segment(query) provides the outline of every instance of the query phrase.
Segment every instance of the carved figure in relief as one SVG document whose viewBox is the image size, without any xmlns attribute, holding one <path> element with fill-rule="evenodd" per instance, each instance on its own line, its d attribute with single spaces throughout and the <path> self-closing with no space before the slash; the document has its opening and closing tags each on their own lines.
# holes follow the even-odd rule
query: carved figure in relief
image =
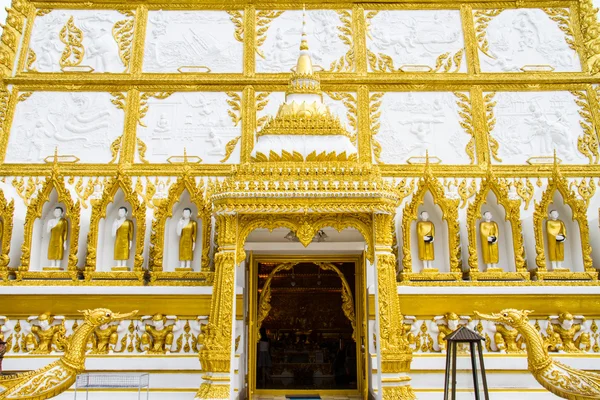
<svg viewBox="0 0 600 400">
<path fill-rule="evenodd" d="M 113 223 L 111 233 L 113 238 L 115 239 L 114 244 L 114 258 L 117 267 L 125 267 L 130 255 L 130 250 L 132 246 L 133 240 L 134 226 L 133 221 L 126 218 L 128 213 L 127 207 L 120 207 L 118 211 L 118 216 Z"/>
<path fill-rule="evenodd" d="M 180 329 L 179 322 L 176 316 L 165 316 L 161 314 L 156 314 L 153 316 L 144 316 L 141 318 L 142 324 L 138 328 L 144 331 L 141 338 L 141 349 L 149 354 L 170 354 L 172 344 L 173 344 L 174 332 Z"/>
<path fill-rule="evenodd" d="M 55 352 L 64 350 L 65 342 L 65 336 L 66 330 L 64 324 L 65 316 L 53 316 L 48 313 L 44 313 L 38 316 L 32 316 L 27 319 L 31 326 L 31 332 L 25 336 L 24 343 L 24 347 L 33 354 L 50 354 Z"/>
<path fill-rule="evenodd" d="M 53 136 L 45 129 L 44 124 L 40 121 L 36 121 L 34 129 L 26 129 L 25 134 L 29 144 L 29 149 L 27 159 L 29 161 L 37 161 L 41 159 L 47 155 L 45 149 L 45 142 L 47 142 L 47 139 Z"/>
<path fill-rule="evenodd" d="M 538 141 L 539 146 L 538 149 L 540 155 L 551 155 L 555 149 L 564 157 L 569 160 L 575 155 L 575 149 L 574 145 L 571 141 L 571 133 L 566 119 L 563 112 L 559 109 L 555 110 L 556 120 L 551 122 L 539 106 L 532 102 L 529 107 L 531 113 L 531 117 L 524 118 L 526 123 L 533 127 L 534 136 Z"/>
<path fill-rule="evenodd" d="M 161 114 L 159 118 L 153 131 L 152 138 L 152 154 L 157 155 L 168 155 L 168 143 L 165 143 L 171 140 L 171 125 L 165 114 Z"/>
<path fill-rule="evenodd" d="M 168 196 L 166 185 L 163 181 L 159 181 L 158 185 L 157 186 L 157 190 L 154 197 L 158 199 L 166 199 Z"/>
<path fill-rule="evenodd" d="M 445 351 L 447 348 L 447 343 L 445 339 L 447 336 L 456 330 L 462 325 L 466 325 L 471 319 L 470 317 L 466 316 L 458 316 L 456 313 L 450 312 L 443 315 L 434 317 L 433 319 L 437 326 L 438 332 L 437 340 L 438 344 L 438 351 Z"/>
<path fill-rule="evenodd" d="M 417 234 L 419 258 L 423 263 L 424 270 L 433 268 L 434 252 L 435 228 L 434 224 L 429 219 L 429 215 L 427 211 L 423 211 L 420 215 L 420 221 L 417 222 L 416 230 Z"/>
<path fill-rule="evenodd" d="M 180 238 L 179 245 L 179 253 L 180 267 L 183 268 L 191 269 L 191 262 L 193 261 L 195 246 L 196 248 L 197 228 L 197 222 L 191 219 L 191 208 L 185 208 L 182 213 L 182 215 L 177 225 L 177 234 Z"/>
<path fill-rule="evenodd" d="M 460 194 L 458 193 L 458 189 L 455 183 L 450 183 L 446 192 L 446 198 L 450 199 L 451 200 L 456 200 L 460 199 Z"/>
<path fill-rule="evenodd" d="M 508 199 L 511 200 L 519 200 L 520 198 L 520 197 L 517 191 L 515 184 L 510 184 L 508 192 Z"/>
<path fill-rule="evenodd" d="M 88 28 L 84 30 L 90 43 L 86 48 L 86 52 L 89 60 L 92 62 L 92 66 L 96 72 L 105 72 L 109 70 L 111 66 L 111 62 L 117 55 L 116 44 L 112 36 L 110 31 L 103 26 L 96 28 Z"/>
<path fill-rule="evenodd" d="M 64 252 L 67 246 L 68 228 L 68 223 L 64 216 L 64 211 L 62 207 L 56 207 L 53 212 L 54 218 L 49 220 L 46 227 L 46 231 L 50 236 L 48 247 L 47 257 L 50 262 L 50 266 L 55 268 L 60 266 L 61 261 L 64 257 Z"/>
<path fill-rule="evenodd" d="M 560 340 L 558 346 L 559 352 L 576 353 L 590 350 L 591 345 L 589 333 L 583 332 L 576 338 L 577 333 L 581 331 L 582 326 L 581 325 L 586 319 L 582 316 L 574 316 L 566 311 L 556 316 L 550 316 L 549 320 L 555 333 Z"/>
<path fill-rule="evenodd" d="M 209 138 L 205 140 L 212 145 L 212 149 L 208 151 L 208 154 L 213 155 L 225 155 L 225 150 L 223 145 L 223 141 L 216 135 L 213 129 L 209 129 L 208 137 Z"/>
<path fill-rule="evenodd" d="M 45 35 L 43 35 L 40 39 L 36 39 L 36 42 L 39 46 L 38 58 L 36 63 L 37 67 L 40 71 L 51 71 L 58 67 L 58 58 L 62 51 L 61 43 L 57 32 L 52 29 L 48 29 Z"/>
<path fill-rule="evenodd" d="M 548 256 L 553 270 L 559 268 L 561 268 L 564 260 L 564 245 L 567 236 L 565 224 L 559 218 L 558 220 L 559 214 L 557 210 L 551 210 L 549 214 L 549 218 L 546 222 L 547 243 L 548 249 Z"/>
<path fill-rule="evenodd" d="M 93 191 L 92 195 L 91 193 L 90 199 L 94 200 L 98 200 L 102 198 L 103 194 L 103 185 L 98 180 L 95 184 L 94 182 Z"/>
<path fill-rule="evenodd" d="M 490 211 L 483 212 L 484 221 L 480 222 L 480 238 L 483 260 L 486 265 L 487 269 L 496 267 L 499 261 L 499 251 L 498 247 L 499 231 L 498 224 L 492 220 L 493 217 Z"/>
<path fill-rule="evenodd" d="M 523 347 L 524 339 L 516 329 L 508 325 L 500 323 L 495 323 L 496 332 L 494 338 L 498 351 L 502 353 L 523 353 L 524 351 Z"/>
<path fill-rule="evenodd" d="M 118 341 L 118 334 L 126 329 L 128 325 L 127 321 L 122 321 L 118 324 L 114 322 L 103 324 L 96 328 L 90 338 L 90 340 L 92 347 L 91 354 L 113 354 Z"/>
<path fill-rule="evenodd" d="M 92 105 L 89 97 L 79 93 L 72 93 L 71 96 L 75 109 L 71 116 L 67 117 L 64 128 L 76 135 L 69 139 L 79 138 L 88 141 L 88 137 L 81 135 L 90 133 L 101 134 L 97 131 L 102 130 L 101 140 L 108 140 L 107 133 L 110 123 L 109 118 L 112 114 L 107 108 L 103 109 L 98 109 Z"/>
<path fill-rule="evenodd" d="M 414 333 L 415 327 L 414 329 L 414 324 L 416 321 L 416 317 L 414 316 L 404 316 L 403 318 L 403 322 L 402 327 L 404 335 L 407 341 L 410 345 L 412 345 L 416 344 L 416 337 Z"/>
<path fill-rule="evenodd" d="M 9 318 L 5 316 L 0 316 L 0 341 L 5 341 L 9 338 L 8 337 L 7 331 L 8 332 L 12 331 L 13 328 L 9 322 Z"/>
</svg>

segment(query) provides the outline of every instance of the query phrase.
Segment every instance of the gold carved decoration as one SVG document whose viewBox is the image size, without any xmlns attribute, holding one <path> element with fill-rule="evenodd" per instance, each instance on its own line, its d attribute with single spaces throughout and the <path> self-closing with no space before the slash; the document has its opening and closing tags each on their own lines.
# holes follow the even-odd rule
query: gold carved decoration
<svg viewBox="0 0 600 400">
<path fill-rule="evenodd" d="M 355 62 L 353 37 L 352 20 L 352 15 L 350 11 L 346 10 L 338 10 L 337 12 L 341 25 L 337 25 L 338 35 L 339 39 L 350 49 L 342 56 L 337 60 L 333 61 L 330 66 L 330 71 L 335 72 L 349 72 L 353 71 Z"/>
<path fill-rule="evenodd" d="M 276 266 L 268 275 L 262 288 L 258 302 L 258 310 L 256 324 L 256 334 L 257 340 L 260 340 L 260 329 L 264 320 L 270 312 L 271 308 L 271 282 L 276 273 L 292 269 L 298 263 L 285 263 Z M 325 271 L 330 270 L 336 273 L 341 280 L 342 288 L 342 310 L 350 322 L 353 330 L 352 338 L 356 341 L 356 319 L 354 309 L 355 306 L 351 288 L 344 275 L 335 264 L 320 262 L 315 264 L 321 269 Z"/>
<path fill-rule="evenodd" d="M 231 11 L 226 11 L 230 16 L 231 21 L 234 25 L 235 29 L 234 34 L 234 38 L 239 42 L 243 43 L 244 41 L 243 37 L 244 31 L 244 18 L 242 12 L 235 10 Z"/>
<path fill-rule="evenodd" d="M 138 114 L 138 121 L 139 125 L 143 127 L 147 127 L 143 121 L 143 119 L 146 115 L 149 109 L 149 105 L 148 102 L 150 98 L 161 99 L 165 99 L 169 97 L 173 92 L 146 92 L 141 94 L 140 99 L 140 104 Z"/>
<path fill-rule="evenodd" d="M 597 164 L 599 160 L 599 143 L 598 136 L 594 127 L 592 111 L 590 102 L 588 98 L 588 92 L 583 90 L 570 92 L 575 96 L 575 102 L 579 107 L 579 114 L 581 117 L 580 125 L 583 130 L 583 135 L 577 138 L 577 147 L 580 152 L 588 158 L 590 164 Z"/>
<path fill-rule="evenodd" d="M 82 42 L 83 40 L 83 32 L 75 25 L 73 16 L 71 16 L 61 30 L 59 36 L 60 40 L 65 46 L 60 59 L 59 64 L 61 68 L 77 66 L 80 65 L 84 58 L 85 50 Z"/>
<path fill-rule="evenodd" d="M 434 177 L 428 162 L 427 161 L 424 174 L 417 183 L 417 190 L 409 203 L 405 206 L 402 216 L 402 231 L 405 232 L 403 243 L 403 262 L 404 274 L 412 274 L 412 258 L 411 247 L 412 235 L 410 234 L 412 222 L 418 219 L 418 207 L 423 203 L 426 193 L 429 192 L 432 196 L 435 204 L 439 206 L 442 211 L 443 217 L 447 224 L 449 252 L 449 258 L 450 274 L 462 274 L 461 263 L 460 232 L 458 213 L 459 199 L 452 199 L 446 198 L 444 188 L 437 178 Z"/>
<path fill-rule="evenodd" d="M 257 117 L 256 124 L 256 131 L 260 131 L 264 125 L 269 119 L 269 115 L 265 115 L 261 117 L 258 117 L 258 113 L 264 109 L 268 105 L 271 92 L 260 92 L 262 93 L 257 93 L 256 98 L 256 113 Z"/>
<path fill-rule="evenodd" d="M 470 137 L 470 139 L 466 146 L 465 151 L 469 157 L 471 165 L 475 163 L 476 143 L 476 136 L 473 118 L 472 108 L 469 96 L 464 93 L 458 92 L 454 92 L 454 95 L 457 99 L 456 103 L 459 108 L 458 113 L 461 119 L 460 118 L 459 124 Z"/>
<path fill-rule="evenodd" d="M 346 114 L 349 125 L 353 133 L 350 138 L 355 144 L 357 140 L 358 114 L 357 108 L 358 108 L 356 96 L 351 93 L 345 92 L 324 92 L 333 100 L 342 102 L 346 109 Z"/>
<path fill-rule="evenodd" d="M 582 198 L 585 203 L 585 208 L 589 207 L 590 201 L 596 192 L 596 185 L 595 181 L 591 178 L 587 181 L 584 177 L 578 184 L 574 181 L 570 182 L 569 189 L 572 191 L 576 191 L 581 198 Z"/>
<path fill-rule="evenodd" d="M 39 177 L 15 177 L 12 181 L 12 185 L 15 189 L 19 197 L 22 199 L 25 206 L 28 206 L 36 191 L 38 191 L 41 180 Z"/>
<path fill-rule="evenodd" d="M 239 216 L 239 222 L 240 226 L 237 241 L 237 261 L 241 263 L 245 258 L 244 244 L 249 234 L 254 230 L 258 228 L 265 228 L 271 230 L 278 228 L 287 228 L 294 232 L 300 241 L 305 247 L 309 245 L 319 230 L 325 227 L 332 227 L 340 232 L 347 228 L 355 228 L 362 234 L 367 245 L 367 257 L 371 262 L 373 259 L 373 245 L 370 222 L 366 217 L 361 214 L 346 214 L 324 213 L 322 214 L 247 214 Z"/>
<path fill-rule="evenodd" d="M 232 108 L 228 110 L 228 114 L 232 121 L 234 126 L 238 126 L 242 119 L 242 99 L 241 95 L 235 92 L 227 92 L 228 99 L 227 104 Z M 241 134 L 228 142 L 225 147 L 226 152 L 224 157 L 219 161 L 222 163 L 226 162 L 231 156 L 241 138 Z"/>
<path fill-rule="evenodd" d="M 596 74 L 600 72 L 600 35 L 597 34 L 600 30 L 600 23 L 597 18 L 598 9 L 594 5 L 593 0 L 582 0 L 579 2 L 580 18 L 581 30 L 583 37 L 583 45 L 585 52 L 587 66 L 591 74 Z"/>
<path fill-rule="evenodd" d="M 7 201 L 2 190 L 0 188 L 0 221 L 1 225 L 0 236 L 0 281 L 6 281 L 8 278 L 8 265 L 10 261 L 10 256 L 9 258 L 13 226 L 14 208 L 14 200 Z"/>
<path fill-rule="evenodd" d="M 33 66 L 37 58 L 36 54 L 34 50 L 30 48 L 31 49 L 28 49 L 25 71 L 30 72 L 36 72 L 36 70 Z"/>
<path fill-rule="evenodd" d="M 131 178 L 120 171 L 116 177 L 110 177 L 106 183 L 102 198 L 93 203 L 89 226 L 89 231 L 87 239 L 87 254 L 85 268 L 85 279 L 88 281 L 96 277 L 104 277 L 110 279 L 118 279 L 122 278 L 129 279 L 134 278 L 140 281 L 143 279 L 143 256 L 146 218 L 146 207 L 145 203 L 139 200 L 137 194 L 133 191 Z M 134 264 L 132 272 L 103 272 L 97 271 L 97 255 L 100 220 L 106 217 L 106 209 L 113 200 L 119 189 L 123 191 L 125 201 L 129 203 L 132 209 L 129 215 L 131 216 L 135 224 L 135 244 L 132 250 L 134 253 Z"/>
<path fill-rule="evenodd" d="M 150 258 L 151 281 L 154 282 L 164 274 L 164 239 L 167 220 L 172 217 L 173 208 L 179 201 L 182 195 L 186 191 L 189 193 L 191 202 L 196 206 L 198 211 L 196 217 L 201 220 L 202 238 L 202 243 L 198 243 L 202 248 L 202 254 L 200 262 L 201 270 L 208 271 L 210 263 L 210 259 L 209 255 L 211 243 L 211 207 L 206 202 L 204 198 L 204 180 L 198 186 L 193 177 L 186 173 L 170 186 L 167 199 L 159 203 L 155 210 L 150 240 Z M 170 275 L 179 279 L 184 280 L 194 278 L 198 273 L 188 272 L 172 272 Z"/>
<path fill-rule="evenodd" d="M 7 12 L 6 22 L 2 27 L 2 34 L 0 42 L 0 74 L 3 78 L 12 76 L 15 64 L 15 60 L 21 39 L 25 29 L 25 21 L 28 17 L 28 13 L 31 6 L 29 2 L 22 0 L 17 0 L 12 2 L 10 8 L 6 8 Z"/>
<path fill-rule="evenodd" d="M 555 157 L 555 162 L 551 178 L 549 180 L 540 202 L 535 201 L 534 204 L 535 209 L 533 214 L 536 255 L 536 263 L 541 272 L 547 272 L 543 228 L 543 221 L 547 218 L 548 208 L 552 203 L 555 192 L 559 192 L 565 204 L 569 206 L 572 212 L 572 219 L 577 222 L 579 226 L 581 246 L 584 269 L 584 275 L 592 277 L 597 275 L 593 266 L 593 262 L 591 256 L 592 249 L 589 241 L 589 231 L 586 201 L 577 198 L 569 186 L 567 181 L 560 172 Z"/>
<path fill-rule="evenodd" d="M 496 93 L 495 92 L 491 92 L 484 95 L 484 102 L 486 123 L 487 137 L 489 144 L 489 149 L 494 160 L 501 162 L 502 160 L 498 155 L 499 145 L 498 141 L 493 137 L 492 132 L 496 124 L 496 120 L 494 114 L 494 108 L 497 103 L 493 99 Z"/>
<path fill-rule="evenodd" d="M 520 213 L 520 200 L 512 200 L 508 198 L 507 182 L 500 181 L 494 176 L 490 169 L 487 176 L 483 179 L 474 201 L 469 206 L 467 210 L 467 225 L 469 244 L 468 248 L 470 273 L 473 278 L 483 278 L 489 272 L 480 272 L 479 269 L 477 248 L 478 232 L 477 222 L 481 217 L 481 211 L 482 205 L 486 203 L 488 195 L 491 191 L 494 195 L 498 204 L 504 208 L 506 221 L 510 222 L 511 227 L 512 249 L 516 274 L 507 272 L 494 276 L 499 278 L 511 275 L 527 279 L 529 275 L 525 266 L 525 253 L 523 242 L 522 227 Z"/>
<path fill-rule="evenodd" d="M 125 68 L 124 72 L 126 73 L 130 71 L 131 53 L 134 35 L 135 19 L 135 14 L 131 11 L 120 11 L 129 18 L 117 21 L 112 28 L 112 35 L 118 46 L 119 56 Z"/>
<path fill-rule="evenodd" d="M 533 185 L 528 178 L 523 180 L 519 179 L 514 181 L 514 184 L 518 195 L 524 202 L 524 210 L 527 210 L 533 197 L 534 189 Z"/>
<path fill-rule="evenodd" d="M 272 21 L 283 14 L 285 11 L 269 10 L 261 10 L 256 12 L 256 30 L 255 51 L 261 58 L 265 59 L 264 53 L 259 49 L 265 41 L 267 37 L 266 35 Z"/>
<path fill-rule="evenodd" d="M 466 183 L 470 180 L 467 179 L 463 179 L 458 186 L 457 190 L 461 200 L 460 208 L 462 209 L 466 207 L 468 199 L 469 199 L 475 195 L 477 191 L 476 181 L 473 178 L 470 182 L 470 184 Z"/>
<path fill-rule="evenodd" d="M 571 49 L 577 52 L 577 44 L 576 44 L 570 18 L 570 9 L 566 8 L 543 8 L 542 10 L 548 15 L 551 20 L 557 23 L 560 30 L 564 33 L 566 42 Z"/>
<path fill-rule="evenodd" d="M 377 93 L 371 93 L 369 100 L 369 112 L 370 124 L 371 140 L 373 149 L 373 153 L 375 160 L 378 164 L 383 164 L 383 161 L 381 159 L 381 153 L 382 149 L 381 144 L 377 141 L 376 136 L 380 130 L 381 126 L 380 120 L 381 114 L 380 108 L 382 103 L 382 99 L 385 93 L 381 92 Z"/>
<path fill-rule="evenodd" d="M 487 39 L 486 32 L 488 26 L 491 21 L 502 12 L 502 10 L 496 9 L 490 9 L 488 10 L 478 10 L 474 12 L 474 24 L 478 47 L 481 52 L 487 56 L 494 59 L 496 58 L 490 51 L 489 47 L 489 43 Z"/>
<path fill-rule="evenodd" d="M 55 163 L 51 174 L 46 180 L 42 188 L 32 200 L 27 209 L 24 226 L 24 240 L 21 247 L 21 262 L 17 274 L 17 279 L 46 275 L 48 275 L 43 277 L 65 277 L 76 281 L 78 273 L 77 259 L 80 223 L 80 214 L 81 208 L 79 202 L 74 203 L 69 191 L 65 186 L 63 175 L 59 172 L 58 165 L 55 157 Z M 64 204 L 65 208 L 64 217 L 68 222 L 68 237 L 69 245 L 67 271 L 62 272 L 36 272 L 30 271 L 32 239 L 34 224 L 37 219 L 41 218 L 44 204 L 49 201 L 50 195 L 54 190 L 57 194 L 57 200 L 59 204 Z M 39 245 L 38 242 L 32 245 Z"/>
</svg>

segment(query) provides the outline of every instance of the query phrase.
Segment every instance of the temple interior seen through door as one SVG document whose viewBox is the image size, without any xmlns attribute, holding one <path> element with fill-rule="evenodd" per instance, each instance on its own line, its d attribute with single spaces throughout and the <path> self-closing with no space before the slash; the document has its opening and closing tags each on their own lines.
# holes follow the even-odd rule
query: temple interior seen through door
<svg viewBox="0 0 600 400">
<path fill-rule="evenodd" d="M 288 269 L 281 269 L 281 263 L 268 263 L 258 262 L 257 320 L 260 324 L 256 354 L 256 389 L 335 390 L 357 389 L 357 355 L 356 342 L 353 338 L 353 324 L 355 305 L 355 262 L 326 263 L 323 268 L 313 262 L 301 262 Z"/>
</svg>

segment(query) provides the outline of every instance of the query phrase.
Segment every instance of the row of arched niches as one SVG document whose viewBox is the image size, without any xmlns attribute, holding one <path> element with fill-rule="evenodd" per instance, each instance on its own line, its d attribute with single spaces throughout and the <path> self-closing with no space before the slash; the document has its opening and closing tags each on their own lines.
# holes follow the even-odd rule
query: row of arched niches
<svg viewBox="0 0 600 400">
<path fill-rule="evenodd" d="M 0 284 L 56 284 L 58 280 L 70 284 L 124 284 L 211 285 L 213 279 L 212 260 L 216 227 L 208 193 L 209 179 L 200 177 L 133 177 L 122 175 L 104 178 L 73 178 L 54 175 L 44 178 L 5 178 L 0 184 L 0 217 L 1 227 Z M 600 241 L 598 222 L 600 195 L 595 195 L 597 180 L 590 178 L 564 178 L 561 174 L 548 178 L 437 178 L 430 176 L 392 181 L 399 192 L 406 195 L 398 207 L 395 218 L 394 249 L 398 259 L 398 281 L 405 284 L 470 284 L 484 281 L 501 284 L 597 284 L 600 255 L 592 252 L 592 245 Z M 322 227 L 328 240 L 339 241 L 333 228 Z M 305 249 L 297 242 L 299 253 Z M 556 239 L 556 225 L 560 244 Z"/>
</svg>

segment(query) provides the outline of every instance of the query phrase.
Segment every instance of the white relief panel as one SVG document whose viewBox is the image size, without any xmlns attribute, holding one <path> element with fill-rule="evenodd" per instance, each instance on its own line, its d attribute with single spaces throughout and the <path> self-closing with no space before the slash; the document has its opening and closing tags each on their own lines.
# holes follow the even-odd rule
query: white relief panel
<svg viewBox="0 0 600 400">
<path fill-rule="evenodd" d="M 102 92 L 35 92 L 17 105 L 11 129 L 5 161 L 9 163 L 39 163 L 53 154 L 56 147 L 60 155 L 73 155 L 79 158 L 81 163 L 107 163 L 112 159 L 110 147 L 111 143 L 123 133 L 124 113 L 111 103 L 111 94 Z"/>
<path fill-rule="evenodd" d="M 170 156 L 183 156 L 185 147 L 188 155 L 199 156 L 203 163 L 219 163 L 226 155 L 225 147 L 228 142 L 241 135 L 241 122 L 235 125 L 228 113 L 231 107 L 227 102 L 230 98 L 225 92 L 179 92 L 171 95 L 165 99 L 149 98 L 149 110 L 143 121 L 146 127 L 138 126 L 137 135 L 147 146 L 146 159 L 150 162 L 156 162 L 165 163 Z M 238 163 L 241 144 L 240 140 L 227 163 Z"/>
<path fill-rule="evenodd" d="M 212 72 L 236 72 L 241 73 L 243 68 L 243 44 L 235 39 L 235 27 L 230 15 L 224 11 L 160 11 L 149 11 L 146 35 L 146 42 L 144 50 L 144 64 L 143 71 L 148 72 L 156 72 L 177 73 L 180 67 L 205 67 L 198 70 L 201 72 L 208 72 L 207 68 Z"/>
<path fill-rule="evenodd" d="M 35 53 L 35 61 L 28 67 L 39 72 L 61 72 L 59 61 L 66 46 L 60 39 L 60 32 L 72 16 L 74 26 L 81 31 L 83 38 L 81 42 L 83 49 L 83 59 L 79 65 L 80 68 L 91 67 L 94 72 L 103 72 L 120 73 L 125 72 L 126 67 L 119 54 L 119 46 L 113 35 L 113 28 L 118 21 L 132 20 L 134 18 L 113 10 L 102 11 L 98 10 L 89 11 L 73 10 L 55 10 L 43 16 L 36 16 L 34 24 L 29 48 Z"/>
<path fill-rule="evenodd" d="M 570 48 L 565 39 L 565 34 L 561 31 L 557 22 L 551 20 L 547 13 L 540 9 L 512 9 L 503 11 L 498 15 L 493 17 L 486 30 L 486 35 L 489 46 L 489 50 L 484 53 L 479 47 L 479 58 L 482 72 L 520 72 L 523 67 L 527 70 L 532 70 L 530 66 L 548 66 L 559 72 L 572 72 L 581 71 L 581 64 L 576 51 Z"/>
<path fill-rule="evenodd" d="M 372 19 L 368 19 L 367 49 L 375 54 L 385 54 L 393 59 L 395 70 L 404 66 L 426 66 L 435 71 L 436 61 L 442 54 L 448 53 L 451 58 L 461 51 L 462 58 L 457 72 L 466 72 L 466 60 L 464 52 L 464 40 L 459 10 L 394 10 L 392 11 L 380 11 Z M 456 70 L 456 65 L 452 64 L 451 71 Z M 366 11 L 367 15 L 374 11 Z"/>
<path fill-rule="evenodd" d="M 470 158 L 464 150 L 471 137 L 460 127 L 460 118 L 458 112 L 457 99 L 453 93 L 445 92 L 395 92 L 384 94 L 380 108 L 381 114 L 380 120 L 381 126 L 378 133 L 374 138 L 382 146 L 381 161 L 388 164 L 405 164 L 409 158 L 425 156 L 427 151 L 430 157 L 437 157 L 445 164 L 470 164 Z"/>
<path fill-rule="evenodd" d="M 285 11 L 279 16 L 271 21 L 265 39 L 256 56 L 256 71 L 268 73 L 279 72 L 289 72 L 291 68 L 295 66 L 298 59 L 302 28 L 302 11 L 290 11 Z M 343 57 L 351 49 L 341 40 L 338 28 L 341 24 L 340 17 L 335 10 L 306 10 L 306 32 L 308 36 L 308 42 L 313 63 L 327 70 L 330 69 L 331 63 Z"/>
<path fill-rule="evenodd" d="M 496 121 L 495 126 L 490 135 L 498 141 L 499 147 L 498 155 L 504 164 L 523 164 L 532 157 L 553 157 L 554 149 L 564 164 L 588 164 L 588 159 L 577 150 L 577 139 L 584 133 L 580 124 L 581 119 L 578 107 L 572 94 L 566 91 L 555 92 L 498 92 L 493 99 L 497 105 L 493 108 Z"/>
</svg>

